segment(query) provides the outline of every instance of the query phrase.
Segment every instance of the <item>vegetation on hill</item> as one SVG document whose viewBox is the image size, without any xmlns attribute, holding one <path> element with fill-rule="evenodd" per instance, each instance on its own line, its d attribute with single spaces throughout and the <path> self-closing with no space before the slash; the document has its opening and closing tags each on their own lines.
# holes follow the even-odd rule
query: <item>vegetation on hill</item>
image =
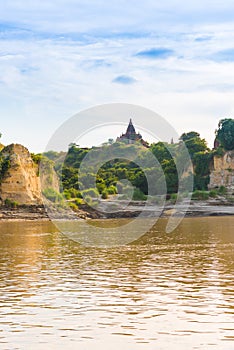
<svg viewBox="0 0 234 350">
<path fill-rule="evenodd" d="M 49 151 L 42 154 L 32 154 L 33 161 L 38 164 L 43 163 L 44 168 L 49 167 L 51 172 L 51 166 L 55 169 L 59 177 L 62 196 L 58 194 L 58 189 L 53 191 L 50 187 L 43 189 L 44 195 L 55 201 L 65 199 L 76 205 L 82 203 L 82 197 L 89 201 L 93 201 L 100 197 L 106 199 L 111 195 L 119 194 L 123 199 L 128 197 L 134 200 L 146 200 L 148 193 L 148 180 L 155 181 L 155 186 L 150 195 L 163 194 L 163 186 L 166 185 L 166 193 L 168 198 L 176 198 L 174 194 L 178 193 L 180 171 L 178 167 L 183 169 L 182 182 L 186 183 L 187 179 L 192 176 L 194 180 L 193 189 L 195 193 L 193 198 L 200 197 L 204 194 L 200 191 L 208 191 L 210 168 L 212 157 L 217 154 L 217 150 L 210 150 L 207 145 L 206 140 L 201 138 L 199 133 L 192 131 L 182 134 L 177 143 L 171 144 L 163 142 L 152 143 L 148 149 L 139 143 L 129 144 L 121 142 L 106 142 L 102 147 L 82 148 L 72 142 L 69 147 L 68 152 L 61 152 Z M 218 152 L 234 149 L 234 119 L 224 119 L 219 122 L 216 138 L 219 143 Z M 6 171 L 10 161 L 2 157 L 0 152 L 0 180 Z M 192 168 L 186 168 L 183 144 L 185 144 L 192 162 Z M 82 174 L 78 173 L 84 158 L 89 159 Z M 153 155 L 156 160 L 157 164 L 152 162 L 149 154 Z M 98 163 L 102 165 L 97 168 Z M 211 196 L 216 194 L 211 192 Z"/>
<path fill-rule="evenodd" d="M 143 195 L 148 195 L 148 185 L 146 177 L 155 171 L 155 165 L 152 166 L 151 162 L 145 167 L 144 171 L 137 163 L 138 159 L 147 157 L 147 153 L 145 148 L 137 144 L 128 145 L 119 142 L 112 145 L 121 153 L 129 153 L 130 148 L 138 155 L 135 162 L 124 159 L 113 159 L 104 163 L 100 168 L 96 177 L 94 169 L 91 164 L 85 175 L 78 177 L 78 170 L 83 159 L 91 150 L 95 154 L 95 158 L 100 160 L 103 154 L 110 145 L 104 145 L 101 150 L 98 148 L 86 149 L 80 148 L 73 144 L 69 148 L 68 153 L 59 174 L 62 182 L 63 189 L 67 191 L 74 190 L 78 191 L 83 187 L 93 186 L 94 181 L 99 192 L 104 197 L 109 194 L 118 192 L 121 193 L 124 191 L 124 185 L 121 186 L 121 181 L 125 179 L 130 182 L 133 187 L 141 191 Z M 190 154 L 194 169 L 195 178 L 194 189 L 205 190 L 209 181 L 209 164 L 212 154 L 208 148 L 205 140 L 200 138 L 199 134 L 195 132 L 190 132 L 182 135 L 179 142 L 175 144 L 171 144 L 160 142 L 152 144 L 149 149 L 158 161 L 158 189 L 155 185 L 155 194 L 160 193 L 160 182 L 165 181 L 159 177 L 161 176 L 165 177 L 166 185 L 168 194 L 175 193 L 178 191 L 178 170 L 175 163 L 183 162 L 183 158 L 181 152 L 181 143 L 183 140 Z"/>
<path fill-rule="evenodd" d="M 65 159 L 61 157 L 61 154 L 54 152 L 47 154 L 53 161 L 61 182 L 61 189 L 66 199 L 71 200 L 88 196 L 94 199 L 100 195 L 103 199 L 107 199 L 111 195 L 118 194 L 122 195 L 123 199 L 133 190 L 133 200 L 140 200 L 145 199 L 148 194 L 148 183 L 147 179 L 152 179 L 155 175 L 155 187 L 150 193 L 154 195 L 161 194 L 163 191 L 164 182 L 166 182 L 167 195 L 170 195 L 178 191 L 178 171 L 177 167 L 179 163 L 183 164 L 183 154 L 181 150 L 182 139 L 190 152 L 195 172 L 195 185 L 194 189 L 205 190 L 209 179 L 209 171 L 208 160 L 211 154 L 204 140 L 200 138 L 199 134 L 191 132 L 187 134 L 183 134 L 180 141 L 175 144 L 170 144 L 161 142 L 153 143 L 148 150 L 141 145 L 137 144 L 126 145 L 126 144 L 119 142 L 103 145 L 102 148 L 94 147 L 90 149 L 80 147 L 74 144 L 70 145 Z M 79 176 L 79 171 L 82 161 L 89 154 L 93 156 L 85 172 Z M 108 152 L 122 154 L 121 158 L 112 157 L 110 161 L 105 161 L 105 157 Z M 149 153 L 154 155 L 157 160 L 158 164 L 152 164 L 151 160 L 147 159 Z M 135 160 L 127 160 L 129 153 L 137 155 Z M 103 164 L 96 173 L 96 162 L 100 162 Z M 144 164 L 144 171 L 139 164 L 142 164 L 142 159 Z M 38 158 L 34 155 L 35 162 Z M 86 192 L 81 189 L 87 188 Z M 187 176 L 192 176 L 188 172 Z"/>
</svg>

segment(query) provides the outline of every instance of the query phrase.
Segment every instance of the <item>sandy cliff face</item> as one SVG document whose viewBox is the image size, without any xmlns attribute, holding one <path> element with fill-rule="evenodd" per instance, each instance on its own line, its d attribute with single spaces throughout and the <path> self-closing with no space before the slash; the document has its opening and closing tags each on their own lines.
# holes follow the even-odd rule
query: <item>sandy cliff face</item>
<svg viewBox="0 0 234 350">
<path fill-rule="evenodd" d="M 213 163 L 213 168 L 211 171 L 209 188 L 213 188 L 223 186 L 227 187 L 230 191 L 234 190 L 234 151 L 227 151 L 222 157 L 214 156 Z"/>
<path fill-rule="evenodd" d="M 8 162 L 0 184 L 0 197 L 2 201 L 9 199 L 13 201 L 16 201 L 20 204 L 41 204 L 42 202 L 40 179 L 38 175 L 38 167 L 34 163 L 28 150 L 24 146 L 17 144 L 12 144 L 2 149 L 1 156 L 2 160 L 6 160 Z"/>
</svg>

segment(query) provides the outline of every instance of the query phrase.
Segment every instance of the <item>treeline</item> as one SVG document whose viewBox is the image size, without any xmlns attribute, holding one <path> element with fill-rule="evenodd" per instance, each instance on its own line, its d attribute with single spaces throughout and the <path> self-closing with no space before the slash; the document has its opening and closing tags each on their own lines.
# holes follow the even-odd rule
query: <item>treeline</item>
<svg viewBox="0 0 234 350">
<path fill-rule="evenodd" d="M 126 179 L 134 188 L 140 190 L 140 192 L 136 190 L 140 197 L 144 197 L 144 195 L 148 195 L 148 185 L 147 178 L 157 170 L 155 165 L 150 160 L 143 169 L 137 164 L 143 157 L 145 165 L 149 150 L 153 154 L 158 161 L 158 174 L 157 178 L 158 182 L 155 186 L 155 195 L 160 193 L 160 185 L 165 178 L 168 195 L 169 194 L 178 192 L 178 171 L 176 164 L 183 164 L 183 153 L 181 153 L 182 142 L 175 144 L 171 144 L 160 142 L 152 144 L 147 152 L 143 146 L 136 144 L 127 145 L 119 142 L 112 145 L 106 145 L 101 148 L 92 149 L 95 154 L 95 158 L 97 159 L 107 152 L 108 147 L 116 148 L 118 154 L 122 154 L 126 149 L 126 157 L 132 152 L 137 155 L 135 162 L 130 160 L 115 158 L 103 164 L 96 175 L 91 163 L 85 174 L 78 176 L 78 170 L 84 158 L 90 150 L 80 148 L 74 144 L 69 148 L 67 156 L 60 171 L 60 176 L 65 193 L 75 190 L 79 191 L 83 187 L 89 188 L 94 182 L 94 176 L 97 189 L 104 198 L 109 194 L 126 192 L 127 190 L 121 183 Z M 181 140 L 186 144 L 192 160 L 195 177 L 194 180 L 194 189 L 206 189 L 209 181 L 209 160 L 212 154 L 208 148 L 205 140 L 201 139 L 198 133 L 192 132 L 181 136 Z M 192 175 L 188 173 L 187 176 Z"/>
<path fill-rule="evenodd" d="M 222 155 L 225 151 L 234 149 L 234 119 L 223 119 L 219 123 L 216 133 L 216 147 L 212 150 L 208 148 L 206 140 L 201 138 L 199 133 L 193 131 L 182 134 L 178 142 L 172 144 L 161 142 L 151 144 L 148 149 L 137 143 L 128 145 L 122 142 L 115 142 L 105 143 L 102 147 L 82 148 L 75 144 L 70 145 L 67 153 L 63 152 L 58 153 L 53 151 L 48 152 L 41 155 L 34 155 L 34 160 L 39 161 L 43 158 L 53 163 L 60 180 L 61 188 L 64 197 L 68 200 L 72 200 L 76 199 L 77 204 L 81 202 L 83 197 L 88 201 L 101 196 L 104 200 L 110 195 L 119 194 L 124 199 L 128 193 L 133 199 L 144 200 L 148 194 L 148 181 L 154 181 L 155 186 L 150 194 L 156 196 L 164 192 L 163 187 L 166 187 L 166 193 L 169 198 L 179 191 L 178 190 L 180 171 L 183 167 L 182 181 L 180 177 L 180 184 L 186 191 L 186 183 L 191 176 L 193 179 L 193 191 L 206 191 L 208 188 L 211 162 L 214 155 Z M 45 189 L 45 193 L 55 200 L 58 196 L 50 189 Z M 185 145 L 191 160 L 190 166 L 185 163 L 185 149 Z M 84 159 L 88 159 L 85 170 L 79 175 L 79 171 Z M 157 160 L 157 165 L 153 164 L 148 154 L 152 154 Z M 102 164 L 97 171 L 96 167 L 98 163 Z M 178 165 L 180 169 L 178 173 Z"/>
<path fill-rule="evenodd" d="M 206 191 L 209 183 L 210 167 L 212 159 L 215 154 L 221 155 L 226 150 L 234 149 L 234 119 L 225 119 L 220 121 L 216 135 L 216 148 L 212 150 L 208 148 L 206 140 L 201 138 L 199 133 L 192 131 L 187 133 L 183 133 L 177 143 L 171 144 L 163 142 L 154 143 L 147 149 L 138 143 L 127 145 L 121 142 L 109 143 L 105 143 L 102 147 L 82 148 L 74 144 L 70 144 L 67 154 L 50 151 L 44 154 L 43 157 L 49 158 L 54 164 L 61 183 L 61 189 L 66 199 L 82 198 L 83 197 L 90 199 L 100 196 L 105 199 L 110 195 L 119 193 L 124 198 L 129 191 L 133 190 L 132 199 L 144 200 L 148 194 L 148 180 L 157 173 L 157 178 L 153 195 L 159 195 L 165 181 L 167 195 L 170 196 L 178 192 L 178 166 L 183 168 L 182 184 L 186 190 L 186 181 L 191 175 L 193 178 L 193 191 Z M 185 144 L 191 158 L 192 166 L 186 169 L 186 164 L 184 164 L 184 144 Z M 89 159 L 86 166 L 85 172 L 79 175 L 79 169 L 84 158 Z M 152 163 L 147 157 L 150 151 L 157 160 L 158 166 Z M 127 160 L 129 154 L 133 155 L 136 154 L 135 159 Z M 103 164 L 96 173 L 96 164 Z M 106 161 L 111 151 L 111 160 Z M 139 165 L 144 163 L 144 169 Z"/>
</svg>

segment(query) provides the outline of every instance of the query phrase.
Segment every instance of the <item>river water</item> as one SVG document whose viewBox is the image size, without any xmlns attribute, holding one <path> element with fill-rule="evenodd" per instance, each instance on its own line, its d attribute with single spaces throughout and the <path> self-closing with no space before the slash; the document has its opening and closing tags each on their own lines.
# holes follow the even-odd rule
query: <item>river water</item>
<svg viewBox="0 0 234 350">
<path fill-rule="evenodd" d="M 211 217 L 209 218 L 186 218 L 172 234 L 165 234 L 166 219 L 162 219 L 143 237 L 129 245 L 111 248 L 89 248 L 81 246 L 60 233 L 50 222 L 0 222 L 0 348 L 5 350 L 14 349 L 32 350 L 41 349 L 115 350 L 123 349 L 164 350 L 195 349 L 234 349 L 234 217 Z"/>
</svg>

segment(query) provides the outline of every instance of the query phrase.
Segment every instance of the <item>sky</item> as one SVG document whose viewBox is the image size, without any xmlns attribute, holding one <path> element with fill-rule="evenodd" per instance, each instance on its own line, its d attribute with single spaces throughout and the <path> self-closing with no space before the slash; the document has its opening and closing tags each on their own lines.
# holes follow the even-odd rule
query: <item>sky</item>
<svg viewBox="0 0 234 350">
<path fill-rule="evenodd" d="M 83 110 L 99 105 L 111 103 L 123 103 L 139 105 L 155 112 L 164 118 L 180 134 L 193 130 L 199 132 L 211 147 L 219 119 L 234 116 L 234 2 L 230 0 L 203 0 L 189 1 L 175 0 L 115 1 L 107 2 L 103 0 L 44 0 L 6 0 L 0 2 L 0 111 L 1 121 L 0 128 L 2 144 L 20 143 L 28 147 L 31 152 L 42 152 L 53 134 L 67 119 Z M 107 128 L 109 134 L 103 132 L 103 142 L 107 138 L 115 138 L 119 129 Z M 94 133 L 86 143 L 95 145 Z M 116 121 L 110 116 L 111 123 Z M 128 119 L 121 122 L 127 123 Z"/>
</svg>

